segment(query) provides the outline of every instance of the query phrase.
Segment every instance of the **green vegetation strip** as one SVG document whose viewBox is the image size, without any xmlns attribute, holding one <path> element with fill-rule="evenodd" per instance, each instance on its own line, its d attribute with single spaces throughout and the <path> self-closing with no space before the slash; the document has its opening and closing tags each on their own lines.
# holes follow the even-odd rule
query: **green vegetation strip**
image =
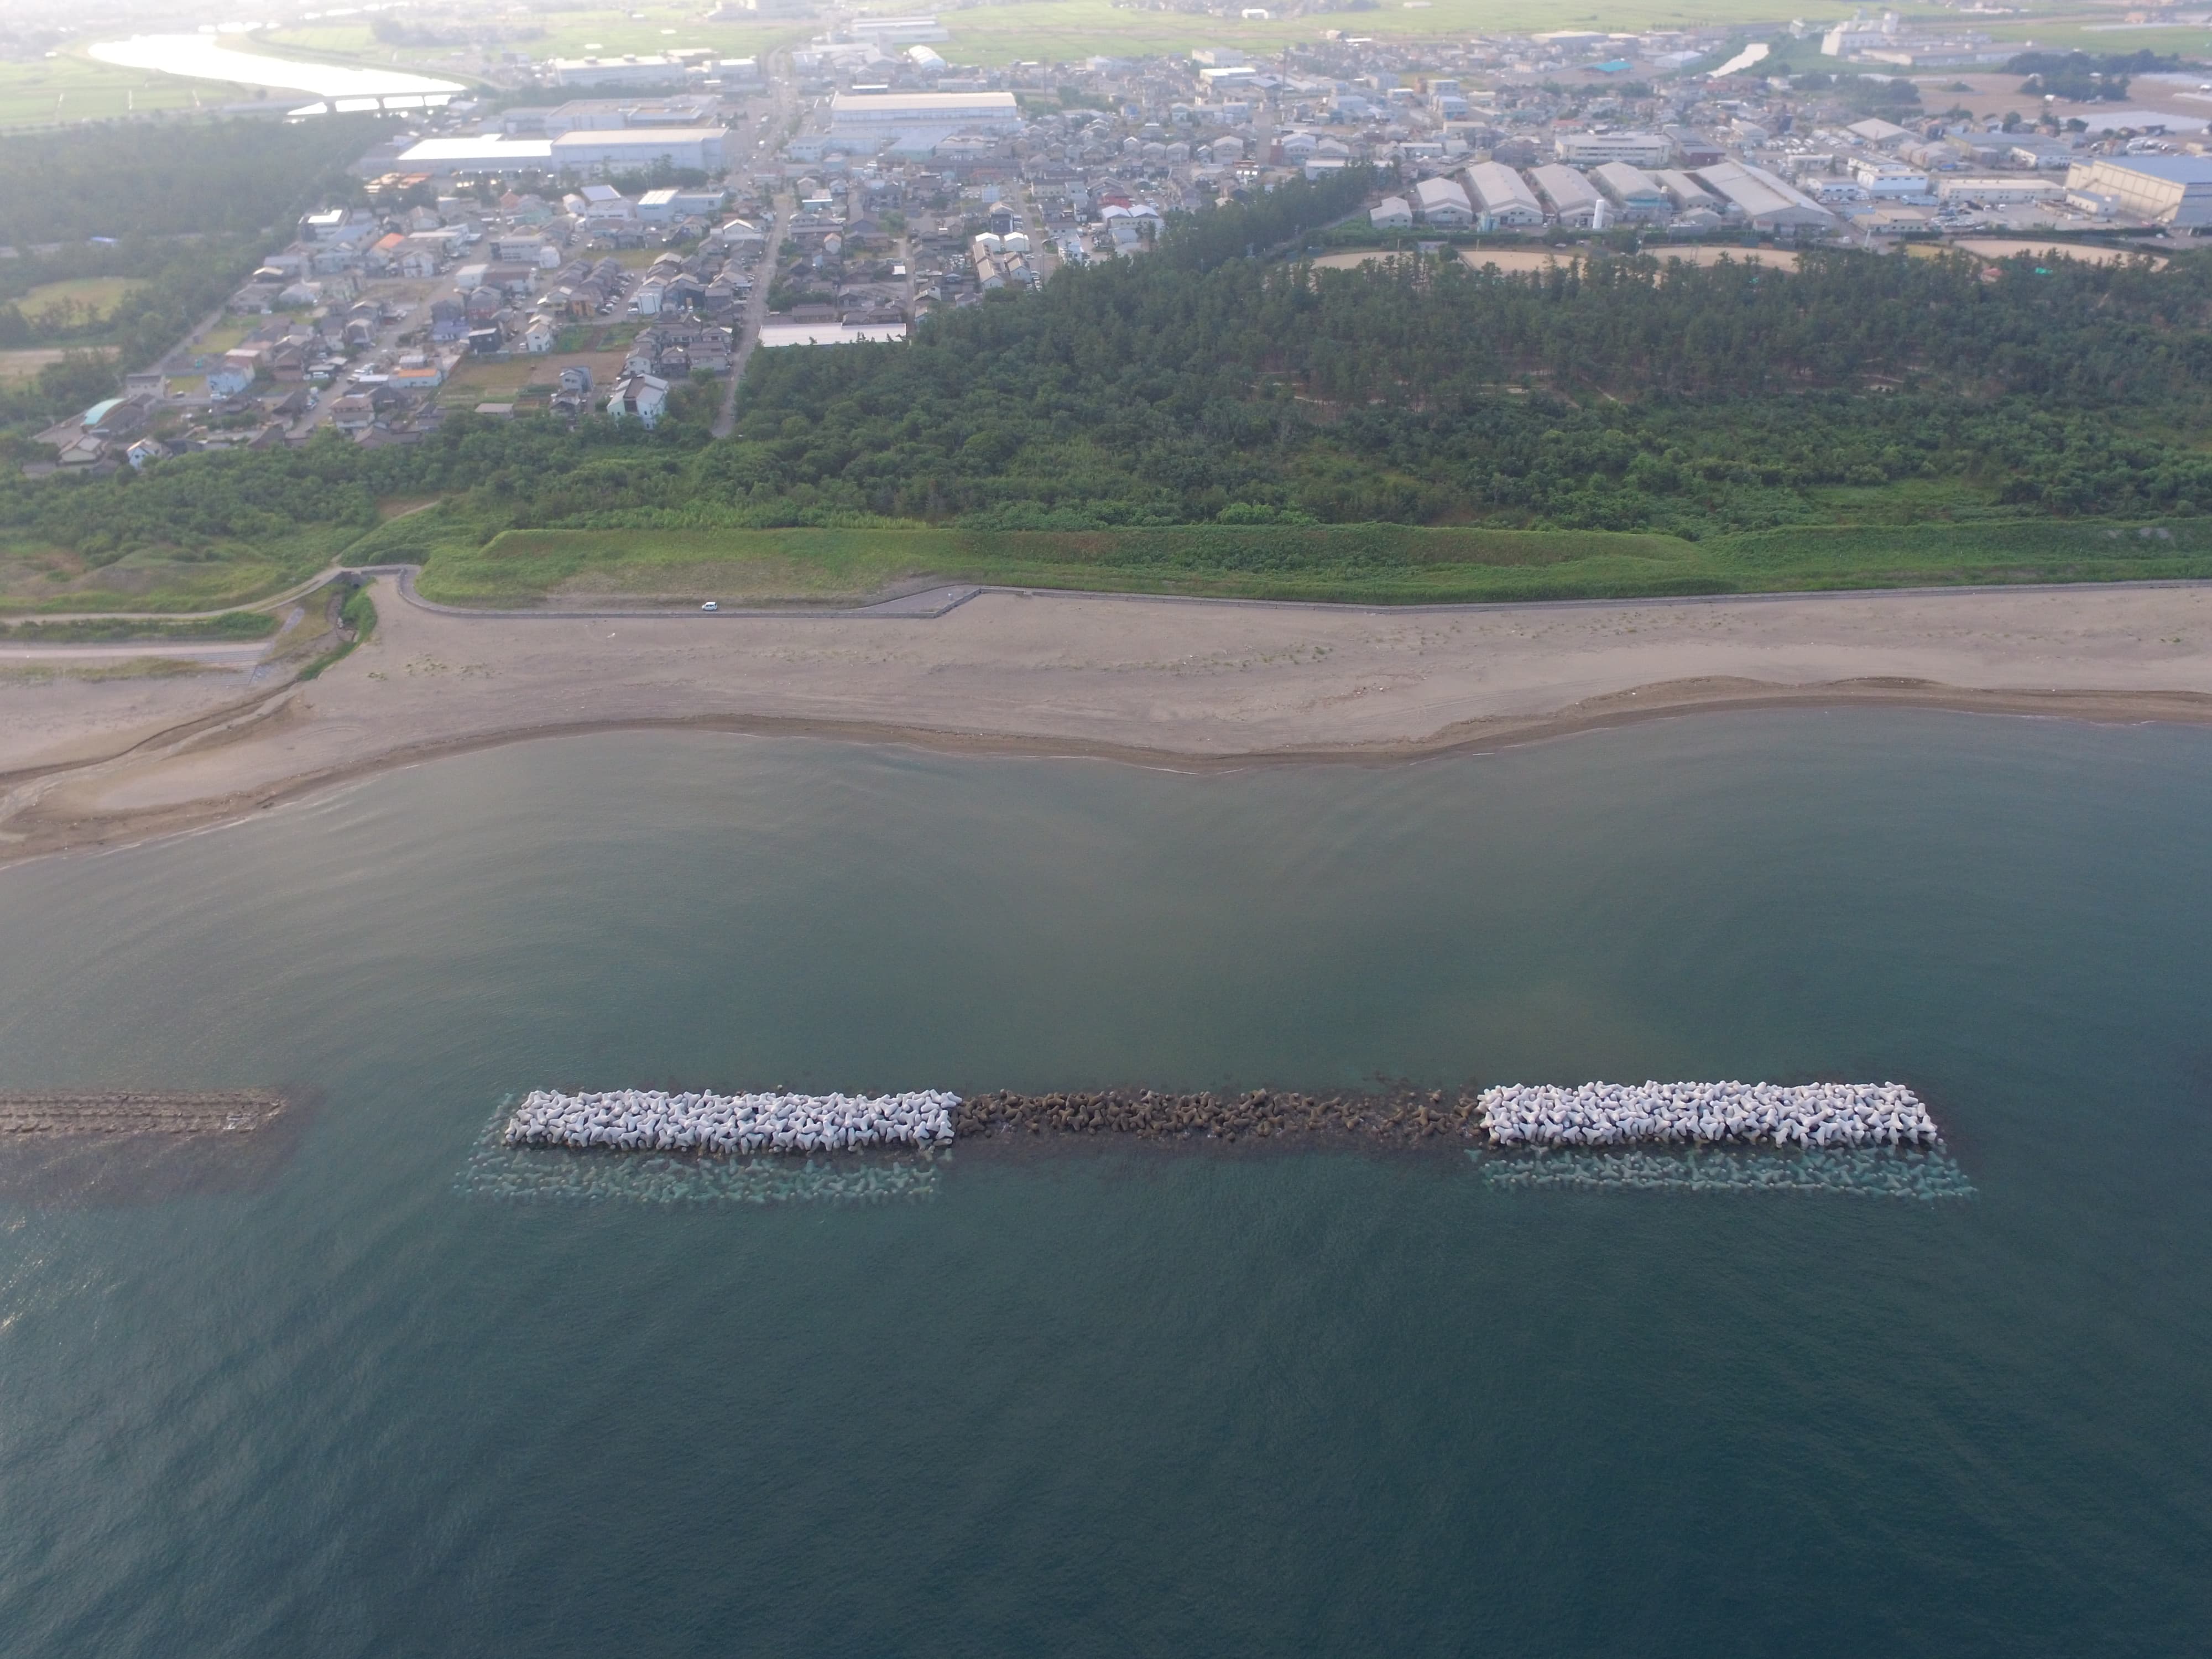
<svg viewBox="0 0 2212 1659">
<path fill-rule="evenodd" d="M 714 599 L 731 604 L 850 602 L 930 579 L 1054 588 L 1282 599 L 1407 604 L 1764 592 L 1922 586 L 2212 578 L 2212 523 L 2191 520 L 2157 525 L 2025 520 L 1891 527 L 1796 528 L 1692 541 L 1662 535 L 1377 526 L 1289 527 L 1208 526 L 1105 532 L 989 532 L 898 529 L 695 532 L 532 530 L 504 532 L 479 550 L 442 549 L 423 571 L 417 590 L 432 601 L 493 607 L 592 594 Z"/>
<path fill-rule="evenodd" d="M 369 638 L 376 627 L 377 614 L 367 587 L 357 587 L 348 596 L 339 612 L 340 627 L 352 631 L 353 637 L 343 640 L 333 648 L 307 665 L 297 677 L 300 684 L 313 681 Z"/>
<path fill-rule="evenodd" d="M 124 617 L 91 617 L 55 621 L 27 621 L 11 624 L 0 623 L 0 640 L 11 643 L 47 643 L 60 644 L 149 641 L 248 641 L 267 638 L 277 631 L 278 619 L 272 615 L 258 612 L 234 612 L 218 617 L 174 622 L 152 621 Z"/>
</svg>

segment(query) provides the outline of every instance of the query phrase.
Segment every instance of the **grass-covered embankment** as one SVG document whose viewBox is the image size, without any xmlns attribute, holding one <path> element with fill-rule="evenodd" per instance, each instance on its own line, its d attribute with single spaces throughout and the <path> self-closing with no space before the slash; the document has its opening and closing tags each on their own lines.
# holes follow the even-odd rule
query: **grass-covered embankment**
<svg viewBox="0 0 2212 1659">
<path fill-rule="evenodd" d="M 1379 604 L 1444 603 L 1760 592 L 1921 586 L 2212 578 L 2212 520 L 2148 526 L 2054 520 L 1779 530 L 1692 542 L 1663 535 L 1398 526 L 1195 526 L 1123 531 L 1002 532 L 936 529 L 723 531 L 507 531 L 477 548 L 440 539 L 434 513 L 410 520 L 409 553 L 426 562 L 418 590 L 434 601 L 495 607 L 586 595 L 716 599 L 729 604 L 854 601 L 927 579 L 1067 589 Z"/>
<path fill-rule="evenodd" d="M 231 541 L 199 550 L 149 547 L 114 557 L 94 558 L 49 543 L 0 535 L 0 617 L 34 617 L 42 613 L 213 611 L 256 603 L 295 586 L 325 569 L 363 533 L 358 527 L 337 523 L 289 530 L 254 541 Z"/>
<path fill-rule="evenodd" d="M 0 622 L 0 643 L 71 644 L 147 641 L 251 641 L 268 638 L 276 631 L 280 623 L 275 615 L 264 612 L 235 611 L 216 617 L 171 622 L 126 617 L 82 617 L 52 621 Z"/>
</svg>

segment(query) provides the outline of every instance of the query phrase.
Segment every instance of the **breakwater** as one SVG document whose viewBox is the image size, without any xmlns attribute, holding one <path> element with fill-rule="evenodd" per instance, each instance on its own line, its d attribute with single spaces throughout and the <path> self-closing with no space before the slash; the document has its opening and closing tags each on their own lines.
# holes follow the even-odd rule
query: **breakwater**
<svg viewBox="0 0 2212 1659">
<path fill-rule="evenodd" d="M 137 1091 L 27 1091 L 0 1093 L 0 1135 L 88 1135 L 236 1133 L 260 1129 L 284 1112 L 287 1103 L 284 1096 L 267 1091 L 252 1090 L 216 1092 Z"/>
<path fill-rule="evenodd" d="M 1899 1085 L 1819 1084 L 1799 1086 L 1718 1083 L 1654 1083 L 1634 1085 L 1595 1083 L 1569 1088 L 1545 1085 L 1512 1085 L 1485 1091 L 1480 1100 L 1486 1137 L 1495 1146 L 1599 1146 L 1643 1144 L 1759 1144 L 1825 1149 L 1880 1146 L 1934 1146 L 1942 1139 L 1933 1120 L 1916 1094 Z"/>
<path fill-rule="evenodd" d="M 893 1146 L 921 1147 L 950 1144 L 954 1136 L 955 1096 L 934 1090 L 886 1096 L 678 1093 L 638 1091 L 572 1094 L 533 1090 L 515 1109 L 504 1129 L 506 1145 L 518 1146 L 728 1154 L 831 1152 Z"/>
<path fill-rule="evenodd" d="M 957 1133 L 963 1137 L 1004 1133 L 1124 1134 L 1149 1139 L 1266 1139 L 1344 1136 L 1409 1145 L 1443 1137 L 1468 1139 L 1478 1134 L 1478 1097 L 1470 1092 L 1406 1089 L 1377 1092 L 1304 1093 L 1262 1090 L 1230 1094 L 1111 1091 L 1028 1095 L 1000 1091 L 961 1099 L 956 1118 Z"/>
<path fill-rule="evenodd" d="M 1437 1140 L 1478 1143 L 1497 1150 L 1658 1146 L 1763 1146 L 1802 1151 L 1940 1146 L 1941 1136 L 1923 1103 L 1899 1084 L 1647 1083 L 1643 1085 L 1507 1085 L 1480 1091 L 1411 1089 L 1318 1093 L 1261 1090 L 1226 1094 L 1117 1090 L 1026 1094 L 1002 1090 L 964 1097 L 936 1090 L 889 1096 L 532 1091 L 507 1118 L 502 1137 L 507 1146 L 719 1155 L 789 1154 L 943 1146 L 959 1138 L 1045 1133 L 1224 1142 L 1348 1139 L 1407 1146 Z"/>
</svg>

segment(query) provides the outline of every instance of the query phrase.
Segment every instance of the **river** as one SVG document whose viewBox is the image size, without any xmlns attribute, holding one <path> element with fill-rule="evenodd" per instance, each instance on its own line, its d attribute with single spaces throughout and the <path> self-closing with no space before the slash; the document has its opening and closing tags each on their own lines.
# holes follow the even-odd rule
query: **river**
<svg viewBox="0 0 2212 1659">
<path fill-rule="evenodd" d="M 893 748 L 664 732 L 547 739 L 418 767 L 204 836 L 0 870 L 0 1088 L 288 1085 L 313 1103 L 295 1145 L 194 1190 L 95 1169 L 0 1196 L 0 1646 L 35 1655 L 2169 1655 L 2198 1648 L 2212 1607 L 2212 1234 L 2203 1224 L 2212 1163 L 2212 732 L 1848 709 L 1697 717 L 1417 766 L 1310 766 L 1199 777 L 1099 762 L 946 757 Z M 1465 1155 L 964 1145 L 887 1201 L 701 1202 L 678 1184 L 601 1181 L 597 1201 L 520 1194 L 485 1178 L 480 1141 L 502 1097 L 536 1085 L 1039 1089 L 1096 1084 L 1344 1085 L 1381 1076 L 1433 1081 L 1894 1077 L 1929 1098 L 1972 1196 L 1917 1199 L 1501 1185 Z"/>
<path fill-rule="evenodd" d="M 355 67 L 285 58 L 258 50 L 242 50 L 230 42 L 241 37 L 194 33 L 142 35 L 92 45 L 87 51 L 94 59 L 121 67 L 154 70 L 185 77 L 307 92 L 328 99 L 418 98 L 428 103 L 440 103 L 468 89 L 457 82 L 384 68 Z"/>
</svg>

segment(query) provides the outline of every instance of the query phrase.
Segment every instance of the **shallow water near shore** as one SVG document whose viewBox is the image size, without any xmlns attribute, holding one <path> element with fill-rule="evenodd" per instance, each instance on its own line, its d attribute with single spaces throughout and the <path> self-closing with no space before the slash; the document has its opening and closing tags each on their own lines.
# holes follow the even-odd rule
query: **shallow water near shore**
<svg viewBox="0 0 2212 1659">
<path fill-rule="evenodd" d="M 0 1652 L 70 1655 L 2173 1654 L 2202 1645 L 2212 1560 L 2212 734 L 1903 712 L 1709 715 L 1449 762 L 1188 776 L 1094 762 L 961 758 L 839 744 L 654 733 L 545 740 L 416 768 L 219 833 L 0 871 L 0 1089 L 295 1086 L 314 1097 L 284 1158 L 236 1183 L 0 1189 Z M 1662 1190 L 1494 1182 L 1463 1156 L 966 1146 L 874 1200 L 489 1191 L 469 1177 L 501 1097 L 537 1085 L 1014 1090 L 1830 1076 L 1905 1081 L 1927 1097 L 1974 1195 L 1936 1202 L 1807 1190 Z"/>
</svg>

